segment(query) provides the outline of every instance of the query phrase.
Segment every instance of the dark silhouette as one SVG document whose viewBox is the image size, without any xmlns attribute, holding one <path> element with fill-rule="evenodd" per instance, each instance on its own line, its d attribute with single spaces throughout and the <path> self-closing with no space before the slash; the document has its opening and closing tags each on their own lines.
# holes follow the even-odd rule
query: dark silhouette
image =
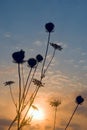
<svg viewBox="0 0 87 130">
<path fill-rule="evenodd" d="M 28 65 L 32 68 L 35 67 L 35 66 L 37 63 L 36 59 L 32 58 L 31 57 L 28 61 Z"/>
<path fill-rule="evenodd" d="M 43 59 L 42 55 L 38 54 L 36 57 L 36 59 L 38 62 L 42 62 L 43 60 Z"/>
<path fill-rule="evenodd" d="M 56 122 L 56 120 L 57 108 L 61 103 L 61 101 L 59 100 L 53 100 L 55 101 L 52 101 L 51 100 L 50 105 L 55 108 L 55 110 L 54 121 L 53 130 L 55 130 Z"/>
<path fill-rule="evenodd" d="M 32 117 L 26 118 L 29 111 L 33 104 L 37 94 L 40 88 L 44 86 L 43 79 L 44 78 L 48 68 L 49 68 L 50 65 L 54 57 L 55 53 L 56 49 L 57 50 L 61 51 L 62 49 L 63 48 L 59 45 L 52 43 L 50 43 L 50 34 L 54 31 L 54 27 L 55 27 L 53 23 L 52 22 L 46 23 L 45 26 L 46 31 L 48 34 L 47 46 L 46 47 L 44 59 L 43 56 L 40 54 L 36 55 L 36 58 L 28 58 L 30 59 L 26 60 L 24 60 L 25 56 L 25 51 L 22 50 L 22 49 L 19 51 L 15 52 L 12 54 L 13 62 L 17 64 L 18 66 L 18 83 L 19 81 L 18 88 L 18 99 L 17 103 L 15 102 L 12 91 L 11 87 L 10 86 L 10 91 L 13 102 L 15 106 L 16 112 L 16 114 L 13 120 L 8 129 L 9 130 L 10 130 L 14 123 L 18 124 L 17 125 L 17 130 L 21 130 L 25 125 L 30 125 L 30 123 L 32 119 Z M 46 63 L 48 54 L 49 45 L 51 45 L 52 46 L 54 50 L 53 51 L 52 57 L 50 59 L 49 64 L 48 62 L 46 67 Z M 37 71 L 38 65 L 40 63 L 42 63 L 41 70 L 41 74 L 40 79 L 38 79 L 34 78 L 35 75 Z M 27 60 L 27 62 L 29 69 L 29 71 L 27 77 L 25 82 L 24 70 L 23 72 L 24 68 L 24 62 L 25 64 Z M 32 81 L 35 86 L 33 91 L 32 94 L 30 93 L 29 92 L 31 85 Z M 6 85 L 10 85 L 14 83 L 11 81 L 5 83 L 5 87 Z M 57 109 L 58 104 L 55 104 Z M 24 112 L 25 110 L 25 114 L 21 114 Z M 29 95 L 30 94 L 32 95 Z"/>
<path fill-rule="evenodd" d="M 77 96 L 75 101 L 77 104 L 77 105 L 72 114 L 69 121 L 66 126 L 65 130 L 67 129 L 75 113 L 79 105 L 80 105 L 84 102 L 84 98 L 81 96 Z"/>
<path fill-rule="evenodd" d="M 19 50 L 21 51 L 15 52 L 13 53 L 12 56 L 14 60 L 14 62 L 20 64 L 24 62 L 23 60 L 25 56 L 25 52 L 23 50 Z"/>
<path fill-rule="evenodd" d="M 55 50 L 58 49 L 60 51 L 64 48 L 60 47 L 62 46 L 54 43 L 50 43 L 50 44 Z"/>
<path fill-rule="evenodd" d="M 47 32 L 51 33 L 52 32 L 53 32 L 54 27 L 55 27 L 53 23 L 49 22 L 50 23 L 46 23 L 45 27 Z"/>
<path fill-rule="evenodd" d="M 3 84 L 6 86 L 9 86 L 15 83 L 14 81 L 7 81 Z"/>
</svg>

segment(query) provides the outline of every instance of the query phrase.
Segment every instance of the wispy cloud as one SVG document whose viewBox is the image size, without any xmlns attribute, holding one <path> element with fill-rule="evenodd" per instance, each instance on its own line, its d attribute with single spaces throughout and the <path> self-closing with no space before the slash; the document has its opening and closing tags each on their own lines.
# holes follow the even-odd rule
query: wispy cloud
<svg viewBox="0 0 87 130">
<path fill-rule="evenodd" d="M 42 42 L 38 40 L 33 43 L 33 44 L 37 46 L 41 46 L 42 44 Z"/>
<path fill-rule="evenodd" d="M 11 120 L 4 118 L 0 118 L 0 126 L 4 126 L 2 127 L 6 126 L 9 126 L 11 122 Z"/>
<path fill-rule="evenodd" d="M 5 34 L 4 32 L 4 37 L 7 38 L 11 38 L 12 35 L 11 32 L 6 32 Z"/>
</svg>

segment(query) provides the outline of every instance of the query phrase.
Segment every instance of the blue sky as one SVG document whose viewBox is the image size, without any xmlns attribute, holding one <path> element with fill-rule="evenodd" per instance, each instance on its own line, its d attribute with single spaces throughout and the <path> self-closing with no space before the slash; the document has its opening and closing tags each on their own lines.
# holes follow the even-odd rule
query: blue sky
<svg viewBox="0 0 87 130">
<path fill-rule="evenodd" d="M 51 41 L 57 43 L 62 44 L 63 48 L 62 52 L 56 52 L 56 55 L 52 65 L 50 69 L 49 68 L 48 76 L 51 77 L 51 81 L 56 81 L 51 83 L 55 87 L 50 89 L 48 84 L 48 90 L 46 91 L 52 91 L 56 92 L 56 85 L 60 85 L 62 87 L 57 90 L 67 95 L 68 93 L 72 95 L 75 95 L 81 93 L 84 95 L 85 91 L 87 92 L 87 38 L 87 0 L 33 0 L 0 0 L 0 83 L 1 81 L 0 86 L 4 80 L 8 80 L 8 76 L 11 77 L 9 73 L 10 69 L 13 70 L 12 74 L 16 73 L 12 62 L 11 54 L 15 51 L 22 49 L 24 49 L 26 53 L 26 59 L 30 57 L 35 57 L 37 53 L 42 53 L 44 56 L 44 52 L 47 39 L 47 34 L 44 27 L 45 23 L 49 22 L 53 22 L 55 24 L 55 28 L 54 31 L 51 36 Z M 1 89 L 2 95 L 3 95 L 3 91 L 1 87 Z M 63 92 L 65 86 L 66 90 L 64 91 Z M 2 100 L 4 100 L 3 97 L 4 96 L 2 96 Z M 83 107 L 87 108 L 87 105 Z M 86 127 L 84 127 L 84 130 L 86 130 Z M 53 68 L 53 73 L 52 70 L 52 66 Z"/>
</svg>

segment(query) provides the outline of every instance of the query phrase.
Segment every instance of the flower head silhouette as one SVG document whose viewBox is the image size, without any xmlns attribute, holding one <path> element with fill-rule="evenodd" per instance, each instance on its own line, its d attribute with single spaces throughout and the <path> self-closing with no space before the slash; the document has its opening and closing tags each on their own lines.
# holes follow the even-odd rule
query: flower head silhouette
<svg viewBox="0 0 87 130">
<path fill-rule="evenodd" d="M 61 47 L 62 46 L 54 43 L 50 43 L 51 47 L 52 46 L 56 51 L 57 49 L 61 51 L 63 48 Z"/>
<path fill-rule="evenodd" d="M 38 62 L 42 62 L 43 58 L 42 55 L 38 54 L 36 57 L 36 59 Z"/>
<path fill-rule="evenodd" d="M 15 83 L 14 81 L 7 81 L 3 84 L 6 86 L 7 86 L 11 85 Z"/>
<path fill-rule="evenodd" d="M 13 53 L 12 56 L 14 60 L 14 62 L 20 64 L 24 62 L 24 60 L 23 60 L 25 56 L 25 52 L 23 50 L 19 50 L 21 51 L 15 52 Z"/>
<path fill-rule="evenodd" d="M 36 59 L 32 58 L 31 57 L 28 61 L 28 65 L 32 68 L 36 66 L 37 62 Z"/>
<path fill-rule="evenodd" d="M 45 29 L 46 27 L 47 32 L 51 33 L 53 31 L 54 27 L 55 27 L 53 23 L 50 22 L 45 24 Z"/>
<path fill-rule="evenodd" d="M 55 101 L 51 101 L 50 104 L 52 107 L 58 107 L 61 103 L 61 101 L 57 100 L 53 100 Z"/>
<path fill-rule="evenodd" d="M 40 80 L 34 79 L 33 78 L 33 83 L 38 86 L 41 87 L 42 86 L 43 87 L 44 86 Z"/>
<path fill-rule="evenodd" d="M 61 104 L 61 101 L 59 100 L 53 100 L 55 101 L 51 101 L 50 104 L 51 106 L 55 108 L 55 112 L 54 119 L 54 123 L 53 130 L 55 130 L 56 120 L 57 107 Z"/>
<path fill-rule="evenodd" d="M 80 105 L 84 102 L 84 98 L 81 96 L 77 96 L 76 98 L 76 102 L 79 106 L 80 103 Z"/>
</svg>

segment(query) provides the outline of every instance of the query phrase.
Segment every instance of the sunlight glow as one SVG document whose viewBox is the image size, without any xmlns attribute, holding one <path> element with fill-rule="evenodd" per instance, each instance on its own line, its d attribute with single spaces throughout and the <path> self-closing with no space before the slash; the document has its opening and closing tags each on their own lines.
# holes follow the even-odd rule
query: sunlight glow
<svg viewBox="0 0 87 130">
<path fill-rule="evenodd" d="M 27 115 L 27 117 L 32 116 L 33 118 L 33 120 L 44 120 L 44 113 L 42 109 L 40 107 L 38 110 L 34 110 L 32 107 Z"/>
</svg>

